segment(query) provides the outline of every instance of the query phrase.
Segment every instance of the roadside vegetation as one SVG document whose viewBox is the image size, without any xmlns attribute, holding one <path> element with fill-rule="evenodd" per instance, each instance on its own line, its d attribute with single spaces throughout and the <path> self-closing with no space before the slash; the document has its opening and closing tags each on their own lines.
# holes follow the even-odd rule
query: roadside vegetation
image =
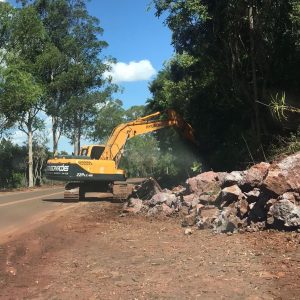
<svg viewBox="0 0 300 300">
<path fill-rule="evenodd" d="M 43 170 L 48 157 L 58 154 L 58 147 L 61 135 L 66 136 L 74 147 L 73 154 L 78 154 L 82 139 L 87 138 L 96 143 L 103 143 L 116 125 L 155 111 L 164 111 L 169 108 L 175 109 L 192 125 L 200 145 L 196 153 L 180 142 L 180 138 L 170 129 L 136 138 L 127 143 L 122 165 L 130 176 L 154 176 L 166 182 L 178 182 L 204 169 L 225 170 L 242 169 L 261 160 L 270 161 L 279 155 L 292 153 L 300 150 L 299 132 L 300 128 L 300 86 L 299 82 L 300 58 L 300 0 L 256 1 L 154 0 L 150 3 L 160 18 L 172 32 L 172 42 L 175 52 L 149 86 L 152 96 L 145 105 L 124 109 L 121 101 L 113 97 L 119 87 L 103 76 L 115 59 L 103 56 L 101 51 L 109 45 L 101 38 L 103 31 L 100 21 L 88 13 L 85 0 L 22 0 L 17 9 L 5 2 L 0 2 L 0 125 L 2 140 L 0 144 L 0 188 L 38 185 L 43 182 Z M 12 137 L 17 129 L 27 135 L 27 142 L 23 145 L 14 145 Z M 52 139 L 53 149 L 47 149 L 48 140 Z"/>
</svg>

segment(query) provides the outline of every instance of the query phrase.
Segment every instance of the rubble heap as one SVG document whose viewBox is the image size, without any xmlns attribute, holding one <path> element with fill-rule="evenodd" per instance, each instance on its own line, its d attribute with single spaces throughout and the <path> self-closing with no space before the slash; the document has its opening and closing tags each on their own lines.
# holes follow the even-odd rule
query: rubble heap
<svg viewBox="0 0 300 300">
<path fill-rule="evenodd" d="M 154 194 L 146 200 L 130 197 L 124 208 L 124 212 L 142 213 L 150 216 L 161 214 L 166 216 L 177 215 L 182 216 L 182 226 L 196 226 L 200 229 L 210 228 L 217 232 L 255 231 L 270 228 L 274 228 L 282 230 L 300 230 L 300 151 L 279 161 L 271 164 L 263 162 L 255 165 L 245 171 L 234 171 L 230 173 L 209 171 L 188 179 L 185 186 L 179 186 L 171 190 L 165 189 Z"/>
</svg>

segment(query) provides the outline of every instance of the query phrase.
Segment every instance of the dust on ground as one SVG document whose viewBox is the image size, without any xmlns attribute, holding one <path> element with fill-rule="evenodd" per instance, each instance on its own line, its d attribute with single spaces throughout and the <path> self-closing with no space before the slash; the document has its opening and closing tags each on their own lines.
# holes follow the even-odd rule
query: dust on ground
<svg viewBox="0 0 300 300">
<path fill-rule="evenodd" d="M 214 234 L 210 231 L 193 230 L 192 235 L 185 235 L 178 218 L 147 218 L 143 216 L 121 214 L 122 204 L 103 201 L 89 203 L 68 211 L 55 220 L 20 236 L 14 241 L 0 245 L 0 299 L 154 299 L 299 299 L 300 291 L 300 233 L 262 232 L 239 234 Z"/>
</svg>

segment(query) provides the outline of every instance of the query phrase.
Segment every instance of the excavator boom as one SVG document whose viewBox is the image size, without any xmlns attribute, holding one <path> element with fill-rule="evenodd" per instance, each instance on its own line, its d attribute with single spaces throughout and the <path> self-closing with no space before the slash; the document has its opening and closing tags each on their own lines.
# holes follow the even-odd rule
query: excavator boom
<svg viewBox="0 0 300 300">
<path fill-rule="evenodd" d="M 168 118 L 161 120 L 156 118 L 162 114 L 159 112 L 140 118 L 134 121 L 117 126 L 113 131 L 107 142 L 103 152 L 100 159 L 107 160 L 115 160 L 121 155 L 127 140 L 139 135 L 144 134 L 162 129 L 162 128 L 174 126 L 185 138 L 196 144 L 197 143 L 194 136 L 192 127 L 179 115 L 177 114 L 175 110 L 167 110 Z"/>
</svg>

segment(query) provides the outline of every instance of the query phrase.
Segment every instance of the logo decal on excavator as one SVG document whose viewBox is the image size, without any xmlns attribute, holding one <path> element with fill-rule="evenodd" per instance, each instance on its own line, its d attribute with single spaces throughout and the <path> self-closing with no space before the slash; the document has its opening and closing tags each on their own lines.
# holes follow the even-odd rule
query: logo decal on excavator
<svg viewBox="0 0 300 300">
<path fill-rule="evenodd" d="M 47 166 L 47 171 L 52 172 L 68 172 L 69 170 L 69 166 L 63 165 L 56 166 L 58 165 L 54 166 Z"/>
</svg>

